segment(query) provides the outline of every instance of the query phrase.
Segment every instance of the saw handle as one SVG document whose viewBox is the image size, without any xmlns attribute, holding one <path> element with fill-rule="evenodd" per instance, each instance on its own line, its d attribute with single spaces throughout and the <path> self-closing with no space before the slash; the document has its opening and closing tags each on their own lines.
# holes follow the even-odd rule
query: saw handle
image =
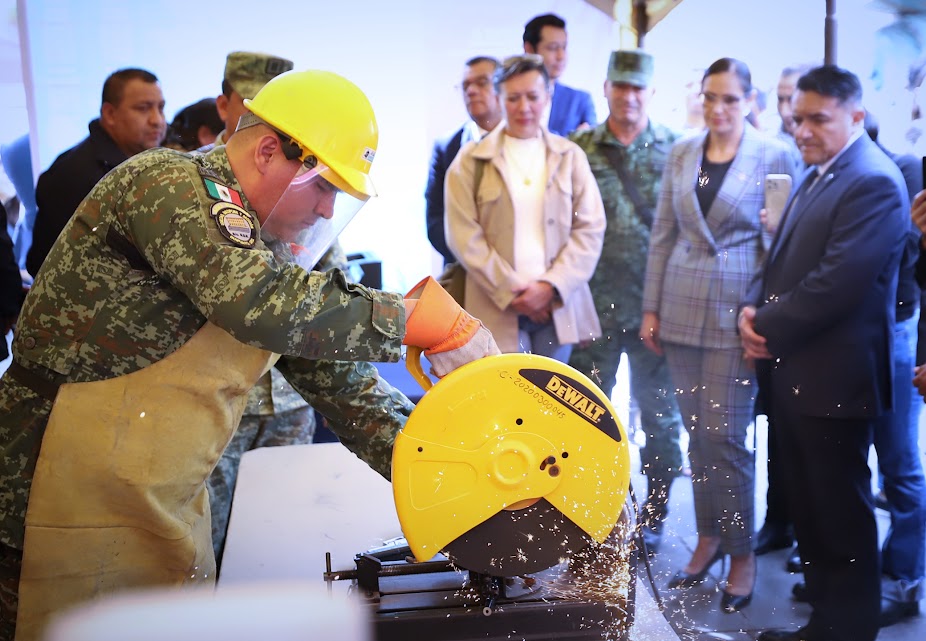
<svg viewBox="0 0 926 641">
<path fill-rule="evenodd" d="M 425 391 L 429 390 L 433 384 L 431 380 L 424 372 L 421 365 L 420 360 L 423 349 L 417 346 L 408 346 L 406 354 L 406 368 L 413 377 Z"/>
</svg>

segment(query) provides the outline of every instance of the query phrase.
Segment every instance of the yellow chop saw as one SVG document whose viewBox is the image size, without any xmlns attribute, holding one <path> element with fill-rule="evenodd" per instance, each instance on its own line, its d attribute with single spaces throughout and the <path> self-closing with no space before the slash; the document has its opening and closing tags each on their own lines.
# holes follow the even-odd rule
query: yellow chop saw
<svg viewBox="0 0 926 641">
<path fill-rule="evenodd" d="M 635 575 L 632 511 L 626 508 L 630 471 L 627 437 L 608 399 L 590 379 L 562 362 L 531 354 L 506 354 L 479 359 L 456 370 L 435 384 L 421 370 L 418 350 L 408 349 L 407 367 L 426 391 L 394 444 L 392 470 L 393 495 L 404 539 L 357 556 L 356 571 L 326 572 L 326 580 L 352 578 L 374 605 L 377 641 L 396 639 L 625 639 L 633 617 Z"/>
</svg>

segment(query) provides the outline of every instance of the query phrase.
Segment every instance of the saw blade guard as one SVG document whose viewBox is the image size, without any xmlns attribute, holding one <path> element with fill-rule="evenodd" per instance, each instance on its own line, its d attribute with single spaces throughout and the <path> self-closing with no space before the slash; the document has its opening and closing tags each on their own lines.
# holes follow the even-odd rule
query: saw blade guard
<svg viewBox="0 0 926 641">
<path fill-rule="evenodd" d="M 397 513 L 410 549 L 418 560 L 428 560 L 446 546 L 504 510 L 526 509 L 543 499 L 599 544 L 605 540 L 617 522 L 628 490 L 630 473 L 628 441 L 610 401 L 590 379 L 564 363 L 542 356 L 526 354 L 505 354 L 480 359 L 461 367 L 439 381 L 423 397 L 398 436 L 393 449 L 392 480 Z M 561 560 L 561 552 L 551 550 L 546 558 L 550 566 Z M 409 349 L 409 368 L 420 363 Z M 512 532 L 512 536 L 531 539 L 530 533 Z M 431 382 L 422 373 L 419 379 L 426 388 Z M 494 552 L 487 548 L 487 558 Z"/>
</svg>

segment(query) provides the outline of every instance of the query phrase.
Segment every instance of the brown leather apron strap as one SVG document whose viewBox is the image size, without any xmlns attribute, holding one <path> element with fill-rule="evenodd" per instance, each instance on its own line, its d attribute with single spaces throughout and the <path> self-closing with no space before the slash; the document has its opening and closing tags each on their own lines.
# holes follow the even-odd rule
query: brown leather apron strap
<svg viewBox="0 0 926 641">
<path fill-rule="evenodd" d="M 54 401 L 57 395 L 59 389 L 63 381 L 51 381 L 45 378 L 33 371 L 24 367 L 14 360 L 10 365 L 7 371 L 8 375 L 20 384 L 28 388 L 38 395 L 50 401 Z"/>
</svg>

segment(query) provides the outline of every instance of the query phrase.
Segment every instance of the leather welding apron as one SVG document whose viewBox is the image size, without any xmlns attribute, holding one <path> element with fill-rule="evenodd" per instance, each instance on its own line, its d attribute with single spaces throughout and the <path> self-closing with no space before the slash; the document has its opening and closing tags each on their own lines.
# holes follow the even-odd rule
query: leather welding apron
<svg viewBox="0 0 926 641">
<path fill-rule="evenodd" d="M 215 564 L 206 481 L 236 429 L 251 386 L 280 356 L 242 343 L 209 322 L 182 347 L 158 363 L 130 374 L 105 381 L 62 385 L 59 390 L 45 432 L 29 498 L 15 641 L 39 640 L 51 615 L 72 605 L 126 588 L 214 582 Z"/>
</svg>

